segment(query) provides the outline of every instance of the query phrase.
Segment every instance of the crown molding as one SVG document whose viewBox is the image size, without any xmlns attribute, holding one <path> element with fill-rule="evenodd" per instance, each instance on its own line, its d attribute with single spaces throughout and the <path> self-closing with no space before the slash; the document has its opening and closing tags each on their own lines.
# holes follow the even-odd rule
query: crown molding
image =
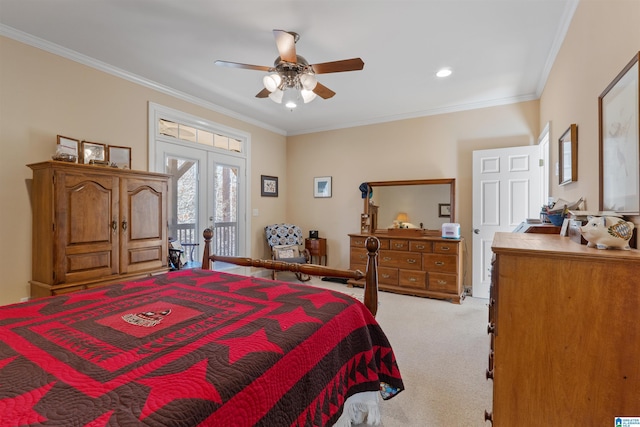
<svg viewBox="0 0 640 427">
<path fill-rule="evenodd" d="M 202 99 L 182 92 L 134 74 L 56 44 L 23 32 L 6 25 L 0 23 L 0 35 L 7 37 L 31 46 L 87 66 L 134 83 L 188 102 L 262 128 L 281 135 L 286 135 L 285 131 L 268 124 L 227 109 Z"/>
</svg>

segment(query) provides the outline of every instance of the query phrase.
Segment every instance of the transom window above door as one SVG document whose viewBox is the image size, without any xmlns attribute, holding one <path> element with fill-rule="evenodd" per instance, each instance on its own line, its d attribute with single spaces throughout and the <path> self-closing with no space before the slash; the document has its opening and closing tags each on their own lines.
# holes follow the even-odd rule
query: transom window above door
<svg viewBox="0 0 640 427">
<path fill-rule="evenodd" d="M 243 153 L 243 141 L 227 136 L 219 134 L 192 126 L 161 118 L 158 122 L 159 133 L 162 135 L 186 141 L 197 143 L 216 148 L 239 153 Z"/>
</svg>

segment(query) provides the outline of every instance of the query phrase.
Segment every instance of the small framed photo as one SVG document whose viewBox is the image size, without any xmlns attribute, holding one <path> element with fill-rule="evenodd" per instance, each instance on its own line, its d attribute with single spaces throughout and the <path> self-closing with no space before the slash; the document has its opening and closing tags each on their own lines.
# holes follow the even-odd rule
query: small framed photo
<svg viewBox="0 0 640 427">
<path fill-rule="evenodd" d="M 565 185 L 577 181 L 577 125 L 572 123 L 559 139 L 559 185 Z"/>
<path fill-rule="evenodd" d="M 114 146 L 108 145 L 108 160 L 111 166 L 123 169 L 131 169 L 131 147 Z"/>
<path fill-rule="evenodd" d="M 278 197 L 278 177 L 272 176 L 261 175 L 261 196 L 266 197 Z"/>
<path fill-rule="evenodd" d="M 61 135 L 57 135 L 57 140 L 56 155 L 54 156 L 54 160 L 60 160 L 72 162 L 77 163 L 79 155 L 79 147 L 80 141 L 77 139 L 66 137 Z"/>
<path fill-rule="evenodd" d="M 332 177 L 314 177 L 314 198 L 330 198 L 332 195 Z"/>
<path fill-rule="evenodd" d="M 83 164 L 89 164 L 97 162 L 106 162 L 106 158 L 107 154 L 105 144 L 97 143 L 86 141 L 82 141 L 81 145 L 82 161 Z"/>
<path fill-rule="evenodd" d="M 450 204 L 443 203 L 439 203 L 438 206 L 439 211 L 438 214 L 439 217 L 450 217 L 451 215 L 451 211 Z"/>
</svg>

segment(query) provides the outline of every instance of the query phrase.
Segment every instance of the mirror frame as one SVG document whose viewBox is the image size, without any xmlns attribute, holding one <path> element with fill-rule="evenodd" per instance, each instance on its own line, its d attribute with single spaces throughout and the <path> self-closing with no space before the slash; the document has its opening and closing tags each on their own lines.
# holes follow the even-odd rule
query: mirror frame
<svg viewBox="0 0 640 427">
<path fill-rule="evenodd" d="M 396 186 L 427 185 L 433 185 L 450 184 L 450 218 L 449 222 L 454 223 L 456 222 L 455 213 L 456 213 L 455 204 L 455 178 L 442 178 L 440 179 L 408 180 L 388 181 L 378 181 L 366 182 L 371 187 Z M 364 213 L 369 215 L 369 197 L 364 197 Z M 373 233 L 385 232 L 388 230 L 376 228 Z"/>
</svg>

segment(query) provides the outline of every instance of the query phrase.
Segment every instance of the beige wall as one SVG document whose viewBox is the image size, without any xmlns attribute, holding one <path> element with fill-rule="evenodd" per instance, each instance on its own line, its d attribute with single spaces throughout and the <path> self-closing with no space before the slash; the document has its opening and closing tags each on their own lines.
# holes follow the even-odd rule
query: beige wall
<svg viewBox="0 0 640 427">
<path fill-rule="evenodd" d="M 535 144 L 538 136 L 538 100 L 516 104 L 413 119 L 298 136 L 288 138 L 287 158 L 291 192 L 287 208 L 288 217 L 296 219 L 303 230 L 318 229 L 322 238 L 327 237 L 329 265 L 348 269 L 349 259 L 348 233 L 358 233 L 363 203 L 358 187 L 362 182 L 413 179 L 456 178 L 457 206 L 457 220 L 461 225 L 462 236 L 467 240 L 466 285 L 470 285 L 471 260 L 472 154 L 473 150 Z M 318 176 L 332 176 L 333 193 L 330 199 L 313 199 L 313 178 Z"/>
<path fill-rule="evenodd" d="M 585 196 L 588 210 L 599 210 L 599 182 L 598 97 L 623 68 L 640 49 L 640 0 L 582 0 L 579 4 L 562 46 L 555 61 L 540 100 L 540 125 L 550 122 L 550 133 L 552 165 L 558 160 L 558 139 L 573 122 L 578 126 L 578 181 L 561 187 L 557 185 L 558 177 L 552 174 L 551 195 L 571 201 Z"/>
<path fill-rule="evenodd" d="M 6 267 L 0 285 L 0 304 L 15 302 L 28 295 L 31 259 L 31 212 L 29 200 L 30 170 L 24 165 L 51 158 L 57 134 L 116 145 L 127 145 L 133 147 L 133 168 L 146 169 L 147 149 L 147 102 L 152 101 L 250 133 L 252 140 L 252 208 L 259 209 L 260 216 L 252 218 L 252 257 L 266 256 L 262 230 L 264 225 L 285 220 L 298 223 L 306 231 L 317 228 L 329 241 L 329 264 L 335 267 L 348 267 L 348 234 L 358 230 L 362 201 L 357 187 L 363 181 L 452 177 L 457 179 L 457 213 L 469 255 L 471 248 L 471 154 L 474 150 L 534 144 L 542 127 L 550 120 L 552 164 L 557 161 L 557 138 L 572 122 L 579 126 L 578 182 L 562 187 L 556 186 L 557 178 L 552 176 L 552 195 L 572 200 L 581 196 L 586 196 L 589 209 L 597 209 L 598 192 L 597 97 L 640 47 L 640 0 L 581 0 L 540 100 L 516 104 L 285 138 L 260 128 L 5 38 L 0 37 L 0 172 L 2 179 L 0 217 L 2 242 L 0 256 Z M 261 173 L 280 177 L 280 198 L 262 198 L 259 191 Z M 312 190 L 315 176 L 333 176 L 333 196 L 329 199 L 314 199 Z M 471 262 L 467 257 L 465 285 L 471 285 Z"/>
<path fill-rule="evenodd" d="M 0 259 L 4 261 L 3 277 L 0 281 L 0 304 L 14 303 L 29 295 L 28 282 L 31 276 L 31 214 L 29 189 L 31 170 L 24 165 L 49 159 L 54 152 L 57 134 L 91 141 L 132 147 L 132 169 L 147 170 L 147 114 L 149 101 L 183 111 L 251 134 L 253 160 L 251 166 L 252 187 L 260 189 L 260 174 L 276 175 L 286 182 L 286 137 L 178 99 L 4 37 L 0 37 L 0 177 L 3 184 L 0 188 L 0 214 L 1 232 Z M 252 256 L 262 257 L 264 253 L 262 229 L 266 224 L 279 221 L 285 216 L 286 183 L 280 187 L 280 198 L 261 198 L 259 192 L 252 194 L 251 205 L 260 210 L 260 216 L 252 218 Z"/>
</svg>

